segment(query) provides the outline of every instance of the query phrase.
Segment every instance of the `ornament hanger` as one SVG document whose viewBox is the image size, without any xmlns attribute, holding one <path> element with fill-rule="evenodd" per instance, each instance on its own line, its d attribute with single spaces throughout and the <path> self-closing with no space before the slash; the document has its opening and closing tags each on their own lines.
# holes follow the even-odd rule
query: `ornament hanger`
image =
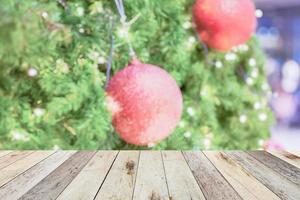
<svg viewBox="0 0 300 200">
<path fill-rule="evenodd" d="M 131 25 L 139 18 L 140 14 L 139 14 L 133 18 L 133 19 L 128 22 L 126 21 L 127 17 L 125 13 L 124 4 L 123 5 L 123 0 L 115 0 L 115 3 L 120 16 L 121 28 L 124 33 L 124 36 L 128 45 L 129 49 L 129 53 L 132 58 L 136 57 L 136 54 L 134 50 L 130 41 L 129 34 L 129 30 Z"/>
</svg>

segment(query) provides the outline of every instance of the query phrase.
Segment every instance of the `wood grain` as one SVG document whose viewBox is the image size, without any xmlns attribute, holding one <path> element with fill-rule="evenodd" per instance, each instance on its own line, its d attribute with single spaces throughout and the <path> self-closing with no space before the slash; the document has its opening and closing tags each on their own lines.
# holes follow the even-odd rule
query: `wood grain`
<svg viewBox="0 0 300 200">
<path fill-rule="evenodd" d="M 96 152 L 80 151 L 73 155 L 45 178 L 30 190 L 19 199 L 26 200 L 38 200 L 42 199 L 45 200 L 56 199 L 59 195 L 81 170 L 87 163 Z"/>
<path fill-rule="evenodd" d="M 221 152 L 205 151 L 204 153 L 208 158 L 231 185 L 239 194 L 244 200 L 255 200 L 253 199 L 261 200 L 270 200 L 268 199 L 277 200 L 281 199 L 271 191 L 260 182 L 254 177 L 243 169 L 243 168 L 231 159 Z"/>
<path fill-rule="evenodd" d="M 17 161 L 18 160 L 23 158 L 31 154 L 32 153 L 34 152 L 32 151 L 16 151 L 5 155 L 0 158 L 0 169 L 4 168 L 9 165 Z"/>
<path fill-rule="evenodd" d="M 168 186 L 167 186 L 161 154 L 159 151 L 141 151 L 140 156 L 139 165 L 137 174 L 136 183 L 134 190 L 134 194 L 133 199 L 136 200 L 148 199 L 151 200 L 169 200 Z"/>
<path fill-rule="evenodd" d="M 290 164 L 296 166 L 294 167 L 300 168 L 300 157 L 296 155 L 286 151 L 270 151 L 268 152 L 275 156 Z"/>
<path fill-rule="evenodd" d="M 28 169 L 36 164 L 50 155 L 54 153 L 54 151 L 37 151 L 39 152 L 35 152 L 22 159 L 18 160 L 12 165 L 10 165 L 4 168 L 0 171 L 0 186 L 1 186 L 11 180 L 15 177 Z"/>
<path fill-rule="evenodd" d="M 0 198 L 1 200 L 5 200 L 18 199 L 19 198 L 27 192 L 53 171 L 67 159 L 76 152 L 74 151 L 61 151 L 53 154 L 44 160 L 40 162 L 11 181 L 0 188 Z"/>
<path fill-rule="evenodd" d="M 300 186 L 300 169 L 278 158 L 267 152 L 263 151 L 249 151 L 248 153 L 255 158 L 273 170 L 290 180 L 296 184 Z"/>
<path fill-rule="evenodd" d="M 195 199 L 200 200 L 205 200 L 205 198 L 198 184 L 188 166 L 181 152 L 177 151 L 164 151 L 163 153 L 162 151 L 163 161 L 167 180 L 167 184 L 169 189 L 170 196 L 172 199 L 185 200 Z"/>
<path fill-rule="evenodd" d="M 262 183 L 278 196 L 282 199 L 287 200 L 287 199 L 298 200 L 300 199 L 300 188 L 295 184 L 289 180 L 285 177 L 272 170 L 272 169 L 266 166 L 256 159 L 245 152 L 226 152 L 226 155 L 237 162 L 240 165 L 244 168 L 247 172 L 255 177 Z"/>
<path fill-rule="evenodd" d="M 299 155 L 295 152 L 267 152 L 263 151 L 245 152 L 241 151 L 219 152 L 206 151 L 202 152 L 158 151 L 99 151 L 95 152 L 87 151 L 0 151 L 0 200 L 26 199 L 35 200 L 46 200 L 50 199 L 67 200 L 187 200 L 221 199 L 271 200 L 300 200 L 300 180 Z"/>
<path fill-rule="evenodd" d="M 81 171 L 77 176 L 59 196 L 56 200 L 74 200 L 93 199 L 97 193 L 98 190 L 105 178 L 107 173 L 108 173 L 113 162 L 119 151 L 104 151 L 102 152 L 97 152 L 93 157 Z"/>
<path fill-rule="evenodd" d="M 138 169 L 139 155 L 139 151 L 121 151 L 118 155 L 111 169 L 97 195 L 95 199 L 98 200 L 127 200 L 132 199 L 136 177 L 137 167 Z"/>
<path fill-rule="evenodd" d="M 0 157 L 4 157 L 3 156 L 8 154 L 12 152 L 13 151 L 0 151 Z"/>
<path fill-rule="evenodd" d="M 218 171 L 215 167 L 207 158 L 202 152 L 184 152 L 184 155 L 190 168 L 194 175 L 206 198 L 207 199 L 217 200 L 220 199 L 242 199 L 239 195 L 224 178 Z"/>
</svg>

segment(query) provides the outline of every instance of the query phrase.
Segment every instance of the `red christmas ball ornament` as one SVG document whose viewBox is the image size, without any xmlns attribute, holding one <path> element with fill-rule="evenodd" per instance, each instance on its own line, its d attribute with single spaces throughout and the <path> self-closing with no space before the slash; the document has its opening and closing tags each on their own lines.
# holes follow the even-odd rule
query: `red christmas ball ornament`
<svg viewBox="0 0 300 200">
<path fill-rule="evenodd" d="M 251 36 L 255 31 L 257 24 L 257 20 L 255 14 L 255 8 L 254 3 L 250 0 L 196 0 L 193 9 L 194 23 L 195 21 L 196 28 L 202 41 L 206 43 L 210 47 L 222 51 L 228 51 L 233 47 L 244 43 L 248 41 Z"/>
<path fill-rule="evenodd" d="M 117 73 L 109 82 L 107 89 L 107 95 L 108 109 L 112 112 L 113 118 L 113 126 L 122 139 L 128 143 L 141 146 L 154 144 L 170 135 L 181 118 L 183 103 L 181 92 L 175 80 L 163 69 L 153 65 L 148 64 L 144 64 L 135 59 L 127 66 L 127 67 Z"/>
</svg>

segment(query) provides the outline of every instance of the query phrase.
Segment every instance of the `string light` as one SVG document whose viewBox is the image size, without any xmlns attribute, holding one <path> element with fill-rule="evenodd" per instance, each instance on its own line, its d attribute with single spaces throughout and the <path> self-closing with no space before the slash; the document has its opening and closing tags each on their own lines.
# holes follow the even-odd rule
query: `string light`
<svg viewBox="0 0 300 200">
<path fill-rule="evenodd" d="M 190 138 L 192 134 L 190 134 L 192 133 L 188 131 L 184 133 L 184 137 L 186 138 Z"/>
<path fill-rule="evenodd" d="M 246 115 L 241 115 L 239 119 L 240 123 L 244 124 L 245 123 L 246 123 L 248 118 L 247 117 Z"/>
<path fill-rule="evenodd" d="M 22 141 L 26 142 L 30 140 L 30 138 L 25 134 L 21 132 L 17 131 L 12 131 L 11 136 L 12 136 L 12 140 L 15 141 Z"/>
<path fill-rule="evenodd" d="M 85 31 L 84 28 L 79 28 L 79 32 L 82 33 L 86 32 Z"/>
<path fill-rule="evenodd" d="M 256 9 L 255 14 L 256 17 L 258 18 L 262 18 L 263 16 L 263 11 L 260 9 Z"/>
<path fill-rule="evenodd" d="M 254 109 L 257 110 L 259 110 L 262 106 L 260 102 L 256 102 L 254 105 Z"/>
<path fill-rule="evenodd" d="M 182 128 L 186 127 L 185 126 L 185 122 L 184 121 L 180 121 L 179 123 L 179 127 Z"/>
<path fill-rule="evenodd" d="M 249 66 L 253 67 L 257 65 L 255 64 L 257 64 L 255 59 L 254 58 L 250 58 L 249 61 Z"/>
<path fill-rule="evenodd" d="M 218 68 L 222 68 L 223 67 L 223 63 L 220 61 L 216 61 L 215 63 L 215 67 Z"/>
<path fill-rule="evenodd" d="M 254 84 L 254 80 L 250 77 L 247 77 L 246 79 L 246 83 L 251 86 L 252 85 Z"/>
<path fill-rule="evenodd" d="M 195 111 L 192 107 L 188 107 L 187 110 L 188 115 L 192 117 L 195 115 Z"/>
<path fill-rule="evenodd" d="M 251 72 L 251 76 L 254 78 L 257 78 L 258 76 L 258 71 L 259 70 L 255 69 Z"/>
<path fill-rule="evenodd" d="M 44 112 L 45 112 L 44 109 L 40 108 L 35 108 L 33 112 L 35 116 L 39 117 L 43 116 Z"/>
<path fill-rule="evenodd" d="M 61 149 L 58 145 L 54 145 L 52 149 L 55 150 L 60 150 Z"/>
<path fill-rule="evenodd" d="M 84 11 L 85 12 L 83 7 L 79 7 L 76 9 L 77 15 L 78 16 L 80 17 L 84 15 Z"/>
<path fill-rule="evenodd" d="M 206 137 L 203 141 L 203 142 L 205 149 L 209 149 L 211 146 L 211 139 L 207 138 Z"/>
<path fill-rule="evenodd" d="M 225 60 L 229 61 L 233 61 L 237 59 L 237 55 L 234 53 L 229 53 L 225 55 Z"/>
<path fill-rule="evenodd" d="M 27 72 L 28 76 L 33 77 L 37 76 L 38 72 L 35 68 L 30 68 Z"/>
<path fill-rule="evenodd" d="M 149 148 L 151 148 L 155 147 L 155 143 L 150 143 L 146 146 Z"/>
<path fill-rule="evenodd" d="M 41 16 L 45 19 L 48 18 L 48 13 L 46 12 L 42 12 Z"/>
<path fill-rule="evenodd" d="M 189 21 L 187 21 L 183 24 L 183 28 L 186 29 L 190 29 L 192 27 L 192 23 Z"/>
<path fill-rule="evenodd" d="M 267 114 L 265 113 L 260 113 L 259 116 L 259 120 L 262 121 L 262 122 L 267 120 Z"/>
<path fill-rule="evenodd" d="M 105 58 L 101 56 L 99 57 L 98 58 L 98 64 L 105 64 L 106 62 Z"/>
<path fill-rule="evenodd" d="M 238 48 L 239 50 L 245 52 L 249 50 L 249 46 L 246 44 L 241 44 L 243 45 L 239 45 Z"/>
</svg>

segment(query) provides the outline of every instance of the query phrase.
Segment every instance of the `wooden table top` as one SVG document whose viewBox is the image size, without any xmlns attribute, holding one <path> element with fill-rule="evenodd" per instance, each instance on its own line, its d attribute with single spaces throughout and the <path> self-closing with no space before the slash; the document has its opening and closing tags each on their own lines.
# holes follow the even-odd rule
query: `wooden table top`
<svg viewBox="0 0 300 200">
<path fill-rule="evenodd" d="M 231 199 L 247 199 L 251 200 L 260 199 L 287 199 L 300 200 L 300 152 L 232 151 L 228 152 L 202 151 L 183 152 L 179 151 L 0 151 L 0 200 L 29 199 L 45 200 L 50 199 L 91 200 L 95 199 L 114 200 L 125 200 L 129 199 L 144 200 L 166 200 Z"/>
</svg>

